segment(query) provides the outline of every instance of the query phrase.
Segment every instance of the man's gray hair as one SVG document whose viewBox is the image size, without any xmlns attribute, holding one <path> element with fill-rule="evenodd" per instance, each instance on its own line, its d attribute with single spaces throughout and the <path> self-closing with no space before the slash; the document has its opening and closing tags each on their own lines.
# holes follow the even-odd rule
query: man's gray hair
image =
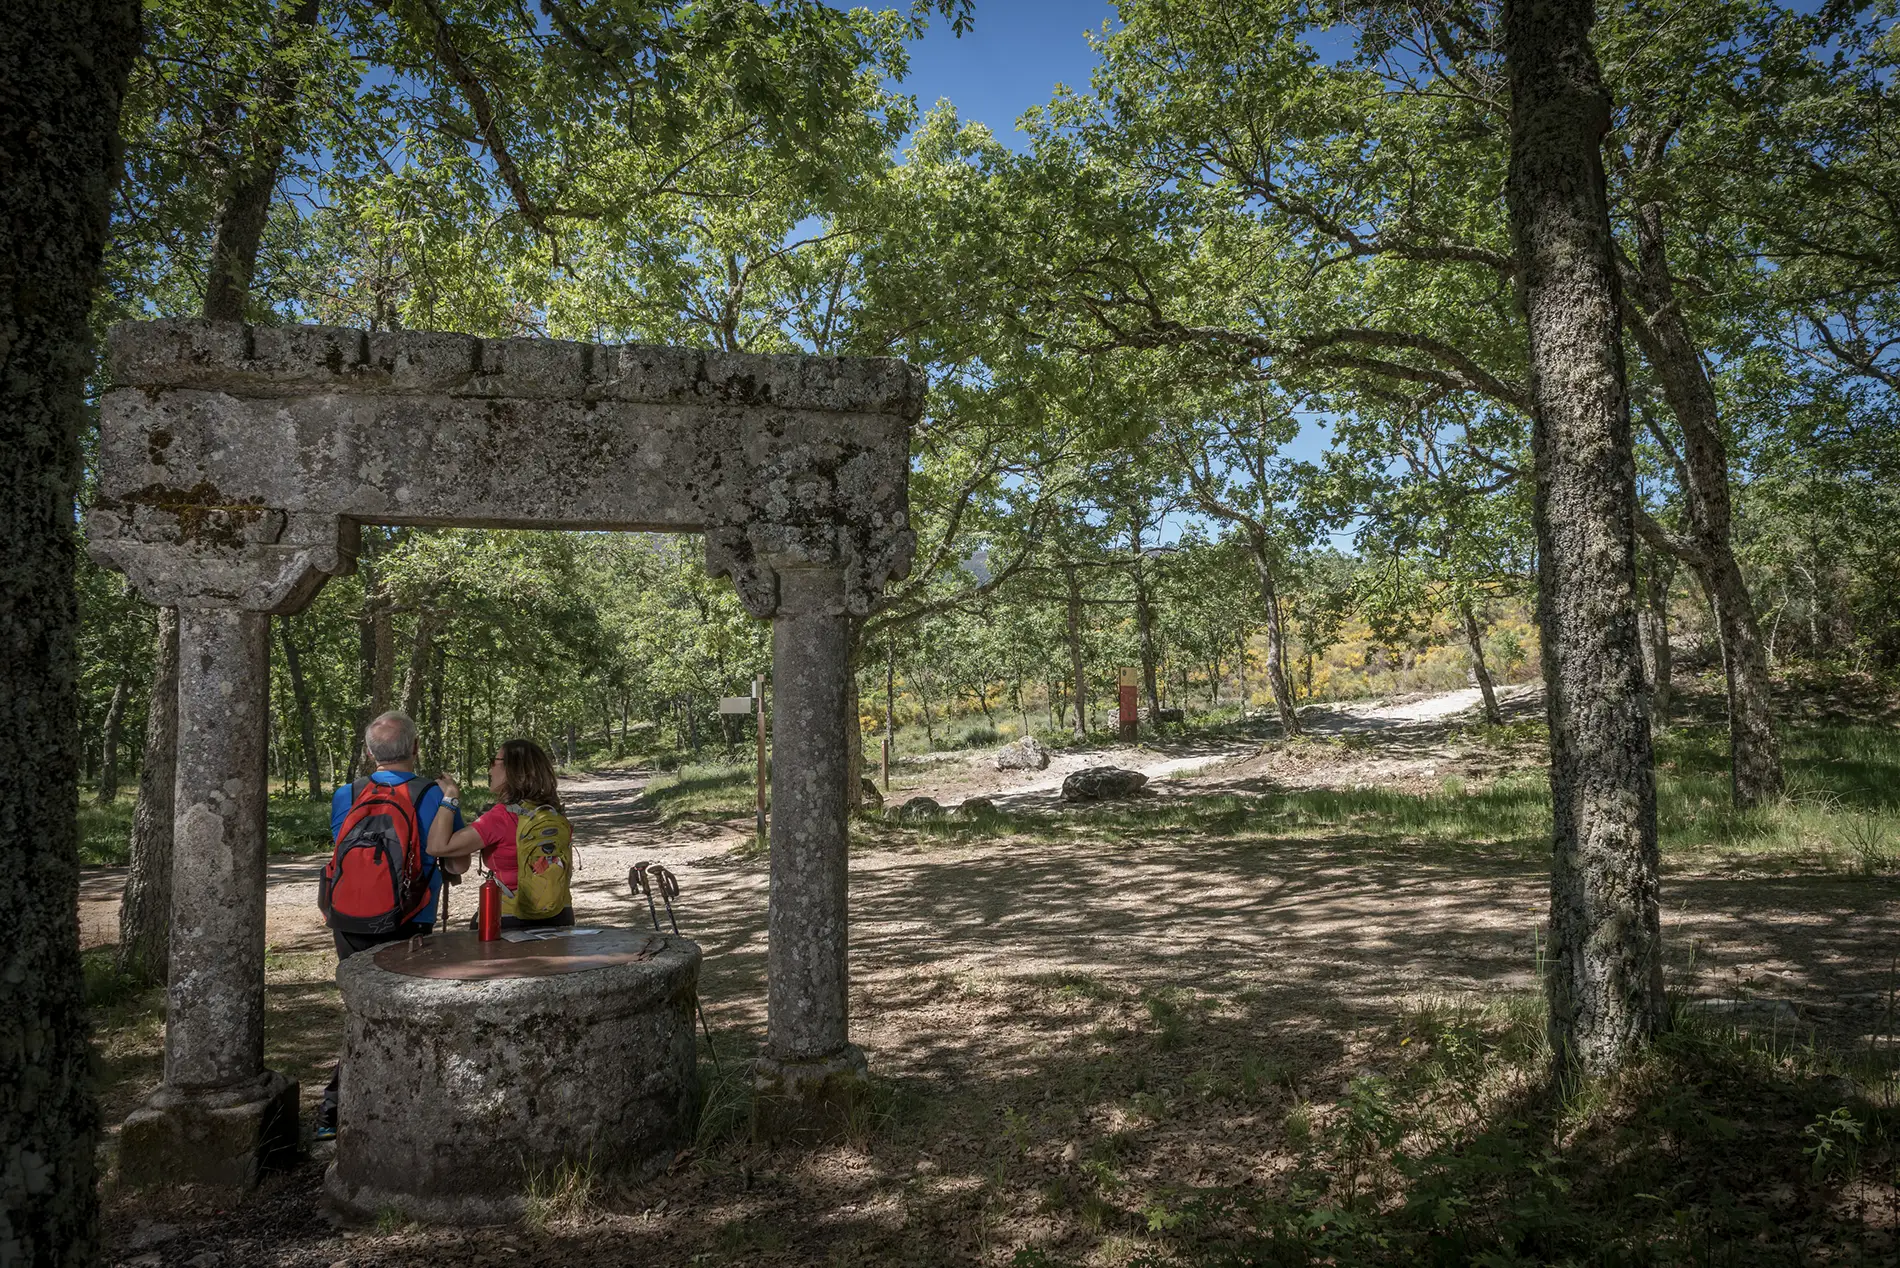
<svg viewBox="0 0 1900 1268">
<path fill-rule="evenodd" d="M 417 742 L 417 726 L 411 718 L 398 710 L 381 714 L 370 723 L 365 732 L 365 744 L 371 755 L 380 763 L 399 762 L 409 759 L 415 751 Z"/>
</svg>

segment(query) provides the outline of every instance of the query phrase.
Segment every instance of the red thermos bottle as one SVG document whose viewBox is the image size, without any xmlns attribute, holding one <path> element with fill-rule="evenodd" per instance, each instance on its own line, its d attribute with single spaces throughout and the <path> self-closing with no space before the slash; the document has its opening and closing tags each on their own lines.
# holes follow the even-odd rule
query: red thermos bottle
<svg viewBox="0 0 1900 1268">
<path fill-rule="evenodd" d="M 501 891 L 491 872 L 479 890 L 478 921 L 478 938 L 485 942 L 497 940 L 500 935 Z"/>
</svg>

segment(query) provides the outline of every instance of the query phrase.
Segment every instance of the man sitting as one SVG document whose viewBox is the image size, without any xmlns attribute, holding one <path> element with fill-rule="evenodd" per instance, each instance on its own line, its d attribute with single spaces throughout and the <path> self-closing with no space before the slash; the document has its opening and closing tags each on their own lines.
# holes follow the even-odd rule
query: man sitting
<svg viewBox="0 0 1900 1268">
<path fill-rule="evenodd" d="M 402 712 L 387 712 L 374 719 L 365 732 L 365 749 L 375 765 L 371 775 L 334 791 L 331 818 L 333 841 L 340 838 L 357 798 L 366 794 L 370 783 L 391 787 L 403 785 L 415 812 L 422 877 L 428 888 L 427 899 L 414 914 L 387 933 L 371 935 L 332 929 L 339 961 L 377 946 L 433 931 L 446 869 L 461 870 L 448 860 L 437 861 L 425 848 L 442 810 L 450 812 L 441 825 L 443 838 L 464 826 L 457 797 L 447 797 L 436 780 L 418 782 L 419 747 L 416 724 Z M 333 1139 L 336 1135 L 340 1074 L 340 1061 L 324 1091 L 314 1134 L 316 1140 Z"/>
</svg>

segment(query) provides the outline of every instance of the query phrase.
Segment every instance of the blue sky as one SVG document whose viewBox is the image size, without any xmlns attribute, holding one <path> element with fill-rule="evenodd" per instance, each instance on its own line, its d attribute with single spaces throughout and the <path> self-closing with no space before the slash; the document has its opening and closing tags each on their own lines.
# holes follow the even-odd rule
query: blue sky
<svg viewBox="0 0 1900 1268">
<path fill-rule="evenodd" d="M 958 39 L 940 18 L 934 19 L 925 37 L 911 45 L 911 72 L 902 86 L 926 110 L 944 97 L 955 103 L 962 118 L 986 122 L 1005 142 L 1020 142 L 1012 133 L 1015 120 L 1029 107 L 1047 103 L 1057 82 L 1083 90 L 1097 61 L 1085 35 L 1115 17 L 1110 0 L 974 0 L 974 30 Z"/>
</svg>

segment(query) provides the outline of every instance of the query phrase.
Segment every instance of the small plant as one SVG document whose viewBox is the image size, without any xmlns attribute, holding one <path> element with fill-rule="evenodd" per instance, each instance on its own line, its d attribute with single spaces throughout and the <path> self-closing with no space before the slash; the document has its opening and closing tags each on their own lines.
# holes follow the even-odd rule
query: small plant
<svg viewBox="0 0 1900 1268">
<path fill-rule="evenodd" d="M 1181 1046 L 1186 1040 L 1186 1017 L 1183 1009 L 1172 993 L 1165 992 L 1151 997 L 1147 1002 L 1148 1012 L 1157 1029 L 1157 1044 L 1164 1051 L 1171 1051 Z"/>
<path fill-rule="evenodd" d="M 739 1137 L 747 1130 L 751 1116 L 751 1088 L 737 1067 L 708 1074 L 702 1065 L 700 1072 L 700 1106 L 693 1147 L 702 1152 L 711 1147 Z"/>
<path fill-rule="evenodd" d="M 543 1230 L 552 1222 L 578 1215 L 588 1207 L 595 1187 L 595 1169 L 591 1154 L 585 1161 L 564 1161 L 548 1171 L 538 1167 L 531 1169 L 523 1206 L 523 1223 L 534 1231 Z"/>
<path fill-rule="evenodd" d="M 1818 1180 L 1837 1176 L 1843 1178 L 1849 1177 L 1857 1170 L 1864 1131 L 1863 1125 L 1850 1109 L 1840 1107 L 1821 1115 L 1803 1129 L 1803 1136 L 1809 1143 L 1803 1146 L 1803 1154 L 1809 1158 L 1813 1177 Z"/>
<path fill-rule="evenodd" d="M 1894 869 L 1895 852 L 1886 839 L 1885 826 L 1881 820 L 1870 816 L 1858 816 L 1849 820 L 1845 827 L 1846 843 L 1854 859 L 1852 870 L 1863 876 L 1879 876 Z"/>
<path fill-rule="evenodd" d="M 1312 1143 L 1315 1122 L 1313 1109 L 1308 1101 L 1298 1099 L 1285 1115 L 1283 1126 L 1289 1146 L 1297 1150 L 1306 1148 Z"/>
<path fill-rule="evenodd" d="M 1032 1136 L 1030 1120 L 1027 1115 L 1017 1110 L 1012 1106 L 1006 1106 L 1002 1108 L 1003 1133 L 1011 1153 L 1015 1155 L 1023 1155 L 1027 1153 Z"/>
<path fill-rule="evenodd" d="M 1269 1087 L 1284 1087 L 1290 1090 L 1296 1086 L 1296 1073 L 1292 1065 L 1283 1059 L 1249 1052 L 1242 1056 L 1239 1074 L 1240 1090 L 1245 1097 L 1253 1098 Z"/>
</svg>

